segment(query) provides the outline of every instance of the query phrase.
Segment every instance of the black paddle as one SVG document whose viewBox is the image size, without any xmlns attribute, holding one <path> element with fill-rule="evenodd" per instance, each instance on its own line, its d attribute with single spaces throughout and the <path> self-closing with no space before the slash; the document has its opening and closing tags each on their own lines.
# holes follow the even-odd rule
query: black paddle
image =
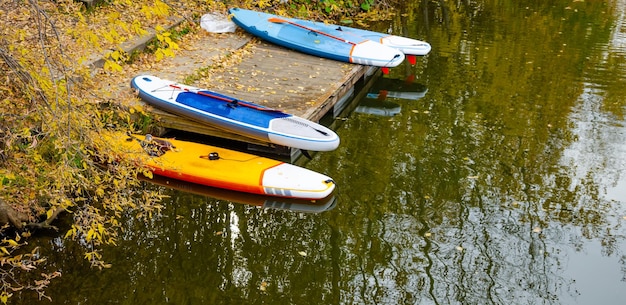
<svg viewBox="0 0 626 305">
<path fill-rule="evenodd" d="M 352 42 L 349 41 L 339 37 L 311 28 L 297 23 L 282 19 L 273 17 L 268 19 L 269 22 L 276 23 L 285 23 L 298 27 L 326 36 L 343 42 L 348 43 L 352 45 L 356 45 L 356 43 Z"/>
</svg>

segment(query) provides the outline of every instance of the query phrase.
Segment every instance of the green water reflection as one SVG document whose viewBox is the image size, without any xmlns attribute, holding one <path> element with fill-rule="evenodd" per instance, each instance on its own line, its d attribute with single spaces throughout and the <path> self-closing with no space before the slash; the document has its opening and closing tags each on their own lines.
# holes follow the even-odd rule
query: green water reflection
<svg viewBox="0 0 626 305">
<path fill-rule="evenodd" d="M 119 247 L 105 250 L 114 268 L 100 272 L 91 270 L 71 244 L 55 237 L 44 244 L 45 251 L 56 251 L 48 268 L 62 271 L 63 279 L 50 285 L 54 304 L 556 304 L 621 304 L 626 298 L 626 129 L 623 122 L 626 105 L 626 45 L 624 1 L 421 1 L 408 3 L 403 15 L 383 27 L 431 42 L 434 50 L 414 66 L 406 65 L 392 70 L 387 79 L 416 78 L 408 90 L 425 87 L 425 94 L 417 99 L 387 98 L 384 102 L 398 104 L 400 112 L 383 116 L 360 112 L 346 114 L 338 132 L 343 142 L 335 152 L 317 154 L 305 167 L 329 174 L 338 183 L 334 208 L 314 212 L 267 208 L 184 192 L 163 190 L 172 196 L 162 216 L 146 224 L 129 217 Z M 19 296 L 25 301 L 34 302 L 27 296 Z"/>
</svg>

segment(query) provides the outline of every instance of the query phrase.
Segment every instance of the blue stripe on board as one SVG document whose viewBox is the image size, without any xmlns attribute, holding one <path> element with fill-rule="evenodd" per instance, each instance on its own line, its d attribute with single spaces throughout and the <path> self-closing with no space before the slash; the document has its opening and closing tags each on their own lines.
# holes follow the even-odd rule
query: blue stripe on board
<svg viewBox="0 0 626 305">
<path fill-rule="evenodd" d="M 237 106 L 225 101 L 194 93 L 188 92 L 183 92 L 178 95 L 176 101 L 180 103 L 199 110 L 216 115 L 260 127 L 268 128 L 270 120 L 276 118 L 287 117 L 292 115 L 275 111 L 264 111 L 242 106 L 241 105 Z M 226 96 L 211 92 L 206 92 L 214 95 L 231 99 L 233 98 Z M 241 101 L 242 104 L 247 102 Z"/>
</svg>

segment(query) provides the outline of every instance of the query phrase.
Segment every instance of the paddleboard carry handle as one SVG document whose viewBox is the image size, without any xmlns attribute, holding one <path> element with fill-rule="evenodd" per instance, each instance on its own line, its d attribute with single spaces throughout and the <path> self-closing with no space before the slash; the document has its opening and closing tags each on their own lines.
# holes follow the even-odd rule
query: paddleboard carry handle
<svg viewBox="0 0 626 305">
<path fill-rule="evenodd" d="M 212 152 L 207 155 L 201 155 L 200 158 L 205 159 L 207 159 L 211 161 L 218 160 L 220 159 L 219 153 L 215 152 Z"/>
</svg>

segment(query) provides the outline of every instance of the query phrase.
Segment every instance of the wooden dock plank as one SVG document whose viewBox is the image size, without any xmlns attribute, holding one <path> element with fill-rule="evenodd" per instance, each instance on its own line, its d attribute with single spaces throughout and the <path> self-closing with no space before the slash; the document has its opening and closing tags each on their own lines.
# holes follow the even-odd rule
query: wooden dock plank
<svg viewBox="0 0 626 305">
<path fill-rule="evenodd" d="M 362 66 L 317 57 L 290 50 L 261 41 L 252 40 L 254 44 L 251 49 L 251 53 L 238 64 L 223 72 L 221 76 L 222 81 L 211 83 L 199 82 L 200 87 L 206 88 L 238 98 L 274 108 L 315 121 L 320 119 L 312 115 L 315 109 L 324 103 L 344 85 L 354 78 L 358 78 L 364 71 Z"/>
</svg>

